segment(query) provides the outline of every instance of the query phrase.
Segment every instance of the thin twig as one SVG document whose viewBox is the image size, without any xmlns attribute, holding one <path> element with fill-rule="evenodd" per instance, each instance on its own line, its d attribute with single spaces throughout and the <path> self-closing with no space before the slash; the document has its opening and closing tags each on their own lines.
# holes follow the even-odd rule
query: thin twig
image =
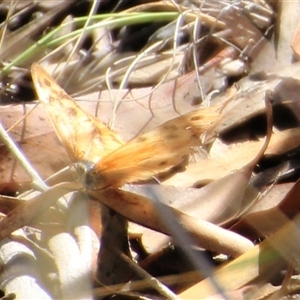
<svg viewBox="0 0 300 300">
<path fill-rule="evenodd" d="M 3 126 L 1 122 L 0 123 L 0 136 L 3 142 L 20 163 L 32 179 L 32 186 L 38 190 L 43 191 L 48 189 L 48 186 L 46 185 L 38 174 L 32 167 L 24 155 L 15 143 L 7 133 Z"/>
</svg>

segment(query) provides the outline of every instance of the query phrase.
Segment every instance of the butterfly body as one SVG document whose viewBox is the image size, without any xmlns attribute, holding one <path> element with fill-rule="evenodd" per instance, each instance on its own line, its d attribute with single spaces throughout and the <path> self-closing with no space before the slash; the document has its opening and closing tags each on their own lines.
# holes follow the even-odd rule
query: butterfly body
<svg viewBox="0 0 300 300">
<path fill-rule="evenodd" d="M 32 65 L 32 74 L 34 85 L 40 100 L 45 106 L 52 121 L 57 135 L 68 152 L 74 162 L 71 166 L 71 170 L 75 171 L 79 179 L 87 189 L 102 189 L 110 186 L 119 187 L 125 184 L 148 180 L 160 173 L 165 172 L 179 164 L 201 144 L 200 136 L 214 125 L 219 117 L 219 106 L 205 108 L 194 111 L 170 120 L 150 131 L 134 138 L 126 143 L 115 133 L 94 117 L 84 112 L 70 96 L 62 89 L 42 67 L 37 64 Z"/>
</svg>

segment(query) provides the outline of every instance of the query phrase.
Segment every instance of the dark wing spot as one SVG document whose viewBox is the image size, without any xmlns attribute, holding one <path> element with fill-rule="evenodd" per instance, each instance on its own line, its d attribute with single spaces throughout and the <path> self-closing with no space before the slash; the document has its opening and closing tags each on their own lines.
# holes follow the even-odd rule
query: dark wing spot
<svg viewBox="0 0 300 300">
<path fill-rule="evenodd" d="M 168 164 L 168 161 L 162 161 L 158 163 L 158 166 L 164 166 Z"/>
<path fill-rule="evenodd" d="M 136 142 L 139 143 L 145 142 L 147 139 L 145 136 L 141 136 L 137 138 Z"/>
<path fill-rule="evenodd" d="M 97 136 L 98 138 L 99 134 L 99 130 L 98 132 L 97 128 L 93 128 L 91 132 L 91 135 L 96 137 Z M 100 135 L 100 140 L 101 138 L 101 133 Z"/>
<path fill-rule="evenodd" d="M 178 130 L 178 126 L 174 124 L 166 124 L 165 126 L 164 124 L 164 128 L 167 130 L 171 130 L 174 131 Z"/>
<path fill-rule="evenodd" d="M 174 134 L 170 134 L 166 136 L 167 141 L 168 140 L 177 139 L 180 137 L 178 135 Z"/>
<path fill-rule="evenodd" d="M 44 78 L 43 81 L 43 82 L 46 86 L 51 87 L 51 82 Z"/>
<path fill-rule="evenodd" d="M 77 110 L 73 108 L 69 108 L 68 107 L 67 112 L 68 115 L 73 117 L 77 115 Z"/>
<path fill-rule="evenodd" d="M 190 121 L 197 121 L 201 119 L 201 116 L 195 116 L 191 118 Z"/>
</svg>

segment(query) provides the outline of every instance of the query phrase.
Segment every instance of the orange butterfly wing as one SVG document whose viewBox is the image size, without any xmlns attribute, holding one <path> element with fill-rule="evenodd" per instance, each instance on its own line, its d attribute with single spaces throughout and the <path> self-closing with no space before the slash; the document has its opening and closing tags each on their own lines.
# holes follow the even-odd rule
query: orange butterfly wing
<svg viewBox="0 0 300 300">
<path fill-rule="evenodd" d="M 40 100 L 45 106 L 55 129 L 56 134 L 67 151 L 72 161 L 88 160 L 95 163 L 104 156 L 118 148 L 124 144 L 120 137 L 101 122 L 90 115 L 85 113 L 77 104 L 54 80 L 39 64 L 34 63 L 31 68 L 32 77 L 35 89 Z"/>
<path fill-rule="evenodd" d="M 140 181 L 147 180 L 159 173 L 167 171 L 174 166 L 178 165 L 189 154 L 193 152 L 193 147 L 201 146 L 200 135 L 213 126 L 219 117 L 220 106 L 215 106 L 194 111 L 169 121 L 149 132 L 139 136 L 131 140 L 121 147 L 101 159 L 90 172 L 87 176 L 85 182 L 90 188 L 97 189 L 103 188 L 109 186 L 121 186 L 126 183 L 130 183 Z"/>
</svg>

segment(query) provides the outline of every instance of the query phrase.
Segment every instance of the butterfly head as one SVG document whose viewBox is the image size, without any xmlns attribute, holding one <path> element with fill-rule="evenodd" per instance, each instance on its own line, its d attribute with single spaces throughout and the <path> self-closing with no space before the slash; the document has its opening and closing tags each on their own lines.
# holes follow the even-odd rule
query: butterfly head
<svg viewBox="0 0 300 300">
<path fill-rule="evenodd" d="M 85 160 L 73 163 L 68 167 L 73 175 L 77 181 L 79 181 L 86 189 L 91 190 L 95 190 L 104 189 L 108 187 L 109 186 L 101 176 L 100 174 L 95 172 L 95 165 L 93 162 Z"/>
</svg>

